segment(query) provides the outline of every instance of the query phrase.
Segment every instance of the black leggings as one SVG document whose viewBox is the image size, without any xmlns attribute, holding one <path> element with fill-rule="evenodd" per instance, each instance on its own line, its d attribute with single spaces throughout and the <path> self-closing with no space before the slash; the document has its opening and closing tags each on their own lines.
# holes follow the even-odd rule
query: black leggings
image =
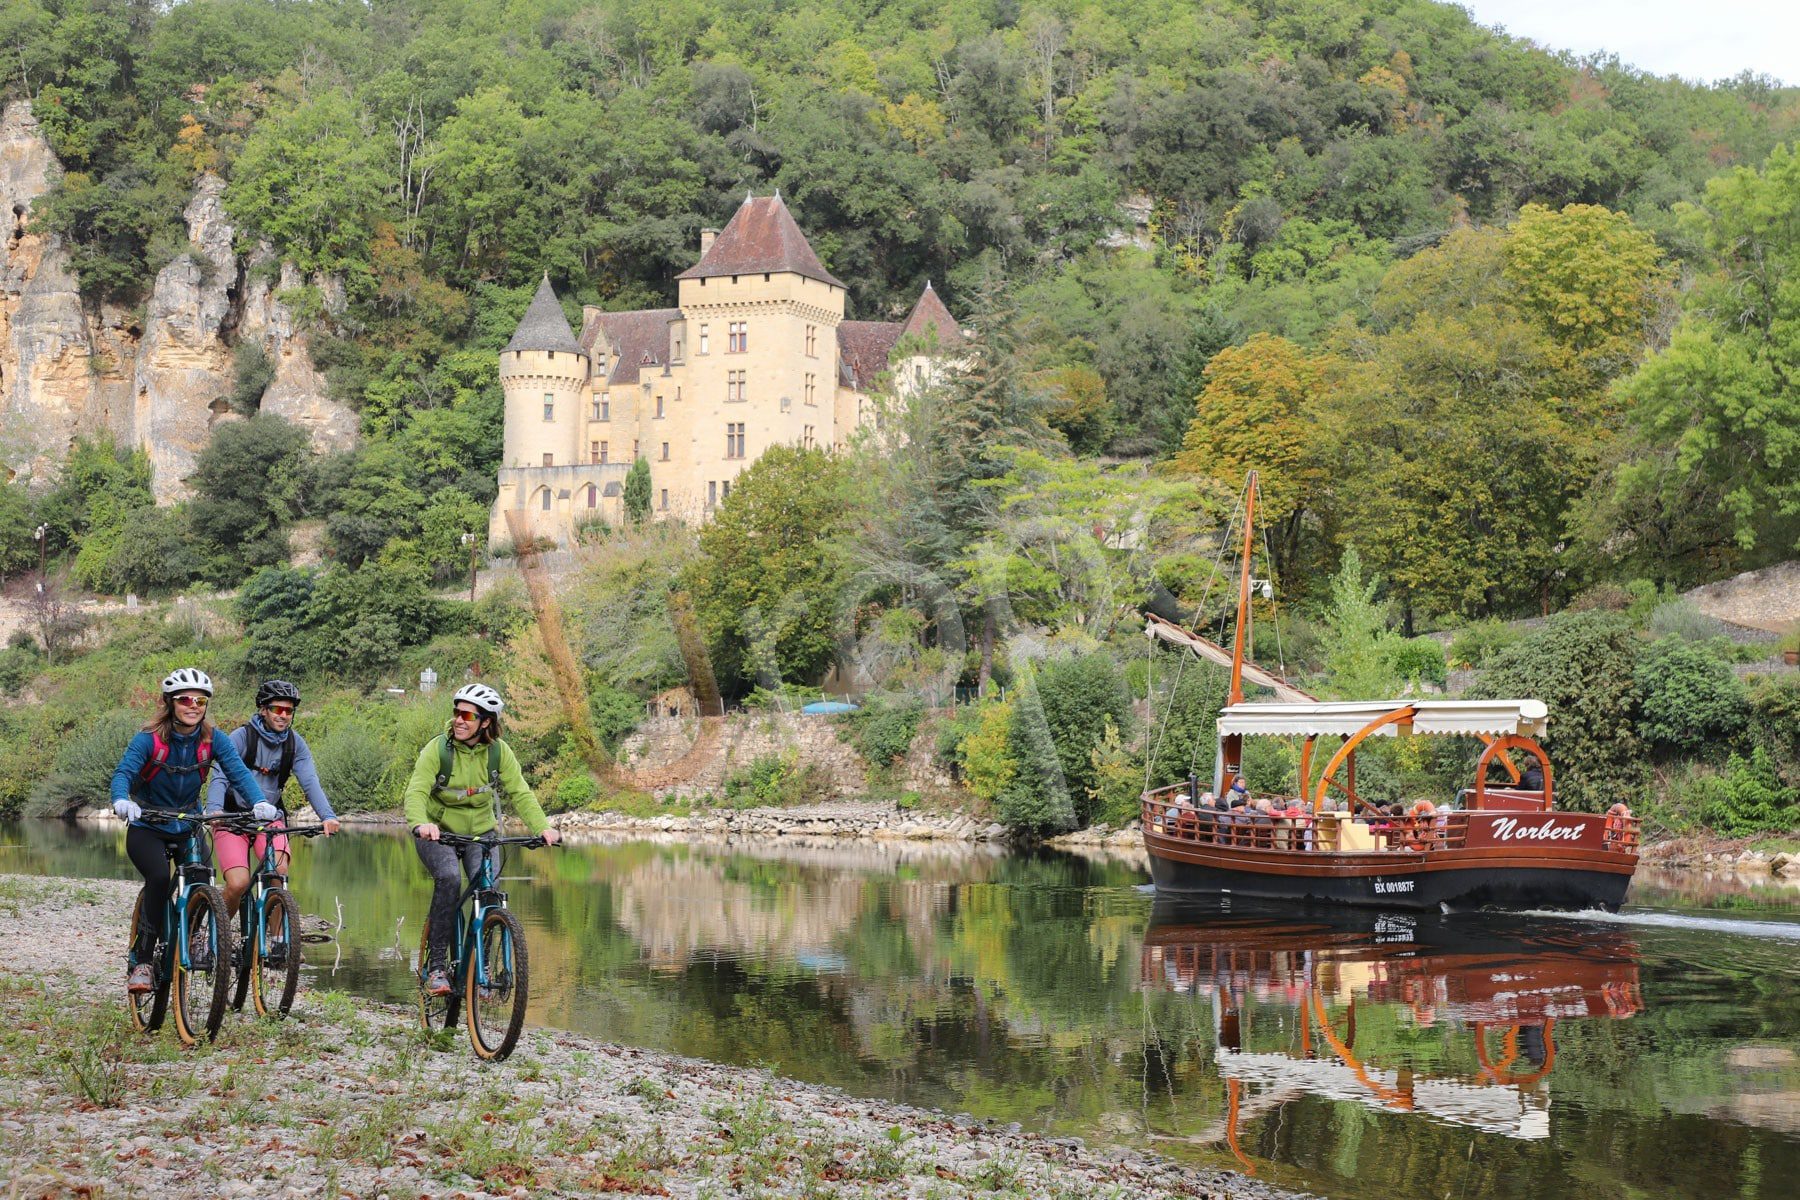
<svg viewBox="0 0 1800 1200">
<path fill-rule="evenodd" d="M 429 929 L 428 969 L 445 967 L 457 901 L 462 891 L 464 874 L 472 881 L 479 872 L 486 847 L 468 846 L 458 849 L 433 841 L 415 838 L 415 847 L 419 857 L 433 878 L 434 886 L 428 917 Z"/>
<path fill-rule="evenodd" d="M 138 826 L 130 826 L 127 830 L 125 845 L 127 856 L 144 878 L 143 901 L 133 948 L 133 962 L 150 962 L 160 935 L 164 909 L 169 899 L 172 886 L 170 859 L 179 855 L 188 835 L 173 835 Z"/>
</svg>

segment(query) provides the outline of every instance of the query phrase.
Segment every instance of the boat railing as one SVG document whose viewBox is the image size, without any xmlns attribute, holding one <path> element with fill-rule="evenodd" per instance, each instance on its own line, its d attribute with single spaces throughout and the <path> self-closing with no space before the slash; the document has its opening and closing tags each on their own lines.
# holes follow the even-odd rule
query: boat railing
<svg viewBox="0 0 1800 1200">
<path fill-rule="evenodd" d="M 1267 812 L 1249 808 L 1223 809 L 1192 806 L 1179 786 L 1145 794 L 1141 819 L 1147 829 L 1165 838 L 1196 844 L 1267 850 L 1337 852 L 1387 851 L 1422 854 L 1466 847 L 1469 813 L 1446 810 L 1409 816 L 1367 815 L 1338 812 L 1314 813 L 1292 804 Z"/>
</svg>

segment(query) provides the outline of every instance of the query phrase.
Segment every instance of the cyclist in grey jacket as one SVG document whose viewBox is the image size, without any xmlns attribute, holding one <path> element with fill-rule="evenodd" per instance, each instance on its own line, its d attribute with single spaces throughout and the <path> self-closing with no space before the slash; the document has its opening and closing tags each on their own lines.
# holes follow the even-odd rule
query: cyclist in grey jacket
<svg viewBox="0 0 1800 1200">
<path fill-rule="evenodd" d="M 303 794 L 322 822 L 327 837 L 341 827 L 322 787 L 311 752 L 304 738 L 291 725 L 301 696 L 296 686 L 283 680 L 270 680 L 259 686 L 256 701 L 258 711 L 251 721 L 228 735 L 259 784 L 257 795 L 245 797 L 224 778 L 215 776 L 209 784 L 206 812 L 246 812 L 261 820 L 287 819 L 282 793 L 289 774 L 299 782 Z M 224 874 L 227 911 L 235 915 L 242 896 L 249 889 L 251 864 L 262 857 L 267 833 L 258 833 L 253 846 L 248 836 L 217 828 L 214 833 L 214 850 Z M 285 834 L 276 834 L 275 851 L 281 873 L 288 873 L 290 860 L 289 840 Z"/>
</svg>

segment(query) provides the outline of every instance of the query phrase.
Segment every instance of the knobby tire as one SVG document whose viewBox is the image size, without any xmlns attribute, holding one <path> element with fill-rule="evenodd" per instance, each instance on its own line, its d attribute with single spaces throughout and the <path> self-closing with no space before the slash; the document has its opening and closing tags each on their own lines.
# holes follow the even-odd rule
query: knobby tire
<svg viewBox="0 0 1800 1200">
<path fill-rule="evenodd" d="M 284 1017 L 291 1009 L 298 985 L 301 962 L 300 915 L 298 904 L 290 892 L 281 887 L 272 887 L 264 894 L 262 910 L 262 932 L 252 948 L 252 973 L 256 1012 L 265 1017 Z M 286 950 L 279 961 L 272 963 L 267 956 L 268 951 L 284 941 Z"/>
<path fill-rule="evenodd" d="M 528 958 L 522 925 L 514 914 L 504 908 L 489 909 L 465 953 L 465 977 L 464 992 L 469 1036 L 476 1055 L 484 1060 L 497 1061 L 507 1058 L 515 1047 L 523 1026 L 528 996 Z M 485 983 L 478 979 L 479 965 L 485 961 L 488 977 Z"/>
<path fill-rule="evenodd" d="M 162 952 L 153 957 L 151 963 L 155 985 L 150 993 L 127 993 L 128 1004 L 134 1028 L 140 1033 L 151 1033 L 160 1028 L 165 1018 L 170 996 L 170 977 L 165 965 L 166 946 Z M 128 948 L 135 943 L 143 902 L 143 889 L 140 888 L 133 907 Z"/>
<path fill-rule="evenodd" d="M 216 1037 L 230 998 L 235 948 L 231 923 L 226 919 L 223 893 L 216 885 L 198 884 L 189 888 L 185 927 L 177 931 L 176 944 L 166 948 L 174 963 L 174 1004 L 178 1037 L 186 1045 L 196 1045 L 203 1034 L 209 1041 Z M 212 951 L 210 967 L 200 970 L 182 962 L 182 951 L 196 928 L 207 929 Z"/>
<path fill-rule="evenodd" d="M 430 996 L 424 987 L 429 957 L 430 925 L 428 917 L 421 930 L 416 975 L 419 1011 L 422 1027 L 429 1032 L 454 1029 L 460 997 L 455 992 L 456 975 L 451 971 L 452 993 L 445 996 Z"/>
</svg>

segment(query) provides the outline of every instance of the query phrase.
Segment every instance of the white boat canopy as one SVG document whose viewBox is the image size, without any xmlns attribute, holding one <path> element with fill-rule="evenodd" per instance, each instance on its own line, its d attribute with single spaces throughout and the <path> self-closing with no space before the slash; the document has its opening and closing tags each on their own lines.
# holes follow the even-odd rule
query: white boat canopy
<svg viewBox="0 0 1800 1200">
<path fill-rule="evenodd" d="M 1241 703 L 1223 708 L 1217 725 L 1218 735 L 1271 736 L 1353 736 L 1390 713 L 1412 709 L 1411 720 L 1392 723 L 1373 730 L 1369 736 L 1395 736 L 1402 731 L 1415 735 L 1476 735 L 1542 737 L 1547 723 L 1547 706 L 1540 700 L 1410 700 L 1301 703 Z"/>
</svg>

